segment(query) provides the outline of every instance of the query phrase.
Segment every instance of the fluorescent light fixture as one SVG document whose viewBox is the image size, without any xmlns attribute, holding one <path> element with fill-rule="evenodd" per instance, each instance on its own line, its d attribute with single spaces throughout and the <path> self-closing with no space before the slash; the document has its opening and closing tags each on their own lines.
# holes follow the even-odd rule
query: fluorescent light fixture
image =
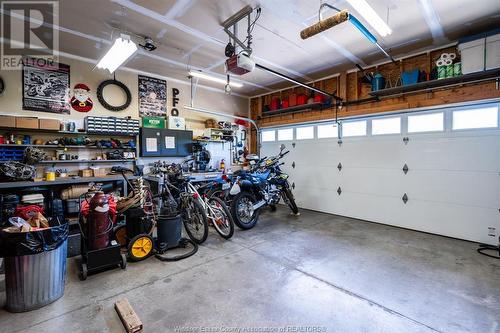
<svg viewBox="0 0 500 333">
<path fill-rule="evenodd" d="M 208 75 L 200 71 L 189 71 L 189 75 L 195 77 L 223 84 L 227 84 L 227 81 L 223 79 Z M 236 82 L 230 81 L 229 85 L 233 87 L 239 88 L 243 87 L 243 84 Z"/>
<path fill-rule="evenodd" d="M 380 36 L 384 37 L 391 34 L 393 32 L 390 28 L 386 23 L 374 10 L 365 0 L 346 0 L 365 20 L 369 24 L 377 31 Z"/>
<path fill-rule="evenodd" d="M 425 15 L 424 16 L 425 20 L 431 31 L 431 33 L 434 39 L 444 38 L 444 32 L 442 27 L 440 23 L 439 17 L 434 8 L 430 0 L 420 0 L 420 3 L 423 9 Z"/>
<path fill-rule="evenodd" d="M 129 59 L 137 50 L 137 46 L 134 42 L 130 40 L 130 36 L 122 34 L 119 38 L 117 38 L 112 46 L 104 56 L 99 62 L 96 67 L 102 69 L 107 69 L 111 74 L 119 67 Z"/>
</svg>

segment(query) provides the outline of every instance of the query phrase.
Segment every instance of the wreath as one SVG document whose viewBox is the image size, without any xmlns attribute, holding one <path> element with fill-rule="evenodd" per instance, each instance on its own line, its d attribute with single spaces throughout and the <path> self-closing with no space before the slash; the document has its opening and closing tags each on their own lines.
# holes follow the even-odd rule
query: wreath
<svg viewBox="0 0 500 333">
<path fill-rule="evenodd" d="M 97 97 L 101 105 L 108 110 L 118 112 L 116 111 L 121 111 L 127 108 L 131 103 L 131 93 L 127 86 L 121 82 L 114 79 L 104 80 L 106 81 L 101 82 L 97 89 Z M 122 89 L 126 96 L 126 100 L 124 104 L 118 106 L 114 106 L 108 103 L 104 98 L 103 94 L 104 88 L 109 85 L 115 85 Z"/>
</svg>

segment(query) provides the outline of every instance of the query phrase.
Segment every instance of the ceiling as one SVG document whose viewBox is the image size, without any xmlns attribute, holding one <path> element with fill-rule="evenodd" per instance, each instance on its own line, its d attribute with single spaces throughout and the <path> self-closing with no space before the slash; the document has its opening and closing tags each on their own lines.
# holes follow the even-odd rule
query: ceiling
<svg viewBox="0 0 500 333">
<path fill-rule="evenodd" d="M 264 0 L 260 1 L 244 0 L 110 0 L 65 0 L 60 2 L 60 51 L 78 56 L 98 60 L 108 49 L 112 39 L 118 32 L 114 27 L 143 36 L 149 36 L 160 44 L 157 50 L 150 52 L 142 51 L 129 61 L 126 66 L 135 69 L 177 79 L 186 80 L 188 68 L 200 69 L 224 79 L 224 48 L 229 39 L 219 24 L 247 4 L 261 6 L 262 12 L 253 32 L 253 58 L 258 63 L 298 79 L 308 81 L 329 75 L 353 67 L 355 62 L 364 66 L 385 60 L 383 54 L 351 25 L 345 23 L 304 41 L 299 36 L 299 31 L 317 20 L 320 0 Z M 448 44 L 459 37 L 498 27 L 500 23 L 500 0 L 478 0 L 367 0 L 392 29 L 394 33 L 384 38 L 376 35 L 380 42 L 396 56 Z M 241 81 L 245 85 L 232 91 L 247 96 L 252 96 L 289 85 L 287 82 L 260 70 L 233 79 Z M 330 0 L 330 4 L 355 12 L 344 0 Z M 224 89 L 220 84 L 203 81 L 204 85 Z M 361 21 L 374 33 L 372 28 L 358 15 Z M 324 15 L 331 15 L 333 11 L 327 10 Z"/>
</svg>

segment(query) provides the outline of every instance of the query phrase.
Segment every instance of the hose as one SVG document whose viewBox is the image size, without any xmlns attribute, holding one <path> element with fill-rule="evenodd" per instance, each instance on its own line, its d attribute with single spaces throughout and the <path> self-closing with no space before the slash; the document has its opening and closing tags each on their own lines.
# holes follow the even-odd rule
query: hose
<svg viewBox="0 0 500 333">
<path fill-rule="evenodd" d="M 181 247 L 186 248 L 190 243 L 193 247 L 193 248 L 190 252 L 176 256 L 172 257 L 166 257 L 159 253 L 155 254 L 156 258 L 162 261 L 176 261 L 187 258 L 195 254 L 198 250 L 198 246 L 196 243 L 189 239 L 185 238 L 181 238 L 179 242 L 179 245 L 171 249 L 179 248 Z"/>
<path fill-rule="evenodd" d="M 479 249 L 478 247 L 477 252 L 481 254 L 492 258 L 499 259 L 500 259 L 500 246 L 496 246 L 485 244 L 479 244 Z M 484 252 L 488 250 L 489 251 L 498 251 L 499 255 L 498 256 Z"/>
</svg>

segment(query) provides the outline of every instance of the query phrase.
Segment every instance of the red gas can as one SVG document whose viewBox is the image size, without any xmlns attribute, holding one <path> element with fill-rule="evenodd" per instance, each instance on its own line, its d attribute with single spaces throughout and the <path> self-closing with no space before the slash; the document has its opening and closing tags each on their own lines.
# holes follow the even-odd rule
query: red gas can
<svg viewBox="0 0 500 333">
<path fill-rule="evenodd" d="M 316 94 L 314 97 L 314 103 L 323 103 L 324 99 L 324 96 L 319 94 Z"/>
<path fill-rule="evenodd" d="M 276 110 L 280 108 L 280 98 L 276 97 L 273 97 L 271 101 L 270 110 Z"/>
<path fill-rule="evenodd" d="M 289 100 L 287 99 L 283 99 L 281 105 L 282 108 L 288 108 L 289 106 Z"/>
<path fill-rule="evenodd" d="M 297 105 L 302 105 L 307 103 L 307 101 L 308 97 L 304 94 L 299 94 L 297 97 Z"/>
</svg>

